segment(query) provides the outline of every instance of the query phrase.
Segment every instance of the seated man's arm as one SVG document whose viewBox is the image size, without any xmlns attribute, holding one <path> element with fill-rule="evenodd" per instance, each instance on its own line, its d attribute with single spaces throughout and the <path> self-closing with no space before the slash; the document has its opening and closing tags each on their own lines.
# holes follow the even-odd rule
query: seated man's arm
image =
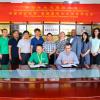
<svg viewBox="0 0 100 100">
<path fill-rule="evenodd" d="M 45 54 L 45 64 L 48 64 L 49 63 L 48 56 L 49 55 Z"/>
<path fill-rule="evenodd" d="M 33 62 L 34 60 L 34 55 L 32 53 L 31 57 L 30 57 L 28 62 Z"/>
</svg>

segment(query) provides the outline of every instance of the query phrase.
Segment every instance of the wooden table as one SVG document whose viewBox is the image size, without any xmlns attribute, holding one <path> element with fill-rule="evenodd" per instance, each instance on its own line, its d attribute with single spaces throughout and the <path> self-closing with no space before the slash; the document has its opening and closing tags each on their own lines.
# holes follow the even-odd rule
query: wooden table
<svg viewBox="0 0 100 100">
<path fill-rule="evenodd" d="M 36 79 L 38 80 L 33 79 L 29 79 L 21 80 L 17 79 L 13 79 L 9 81 L 2 81 L 1 79 L 0 88 L 0 97 L 3 98 L 12 98 L 11 100 L 18 98 L 21 99 L 25 98 L 29 100 L 38 100 L 36 99 L 45 100 L 50 100 L 51 97 L 51 100 L 74 100 L 71 98 L 76 98 L 76 100 L 87 100 L 86 98 L 90 99 L 91 100 L 93 99 L 94 100 L 100 100 L 100 83 L 99 83 L 100 81 L 95 81 L 91 80 L 88 82 L 87 80 L 83 80 L 83 81 L 78 79 L 78 80 L 61 79 L 61 80 L 57 82 L 58 81 L 52 81 L 48 80 L 44 81 L 43 79 Z M 97 99 L 94 98 L 99 98 Z M 79 99 L 80 98 L 82 99 Z"/>
</svg>

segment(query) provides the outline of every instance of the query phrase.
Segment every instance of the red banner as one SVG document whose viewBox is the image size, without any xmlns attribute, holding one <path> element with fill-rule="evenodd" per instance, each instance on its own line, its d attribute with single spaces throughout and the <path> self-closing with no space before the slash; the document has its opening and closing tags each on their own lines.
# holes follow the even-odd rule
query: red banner
<svg viewBox="0 0 100 100">
<path fill-rule="evenodd" d="M 40 22 L 45 21 L 53 22 L 57 21 L 66 22 L 100 22 L 100 4 L 67 4 L 53 3 L 49 4 L 51 3 L 0 3 L 0 22 L 12 21 L 13 22 L 27 22 L 25 21 L 34 22 L 38 22 L 36 21 Z"/>
</svg>

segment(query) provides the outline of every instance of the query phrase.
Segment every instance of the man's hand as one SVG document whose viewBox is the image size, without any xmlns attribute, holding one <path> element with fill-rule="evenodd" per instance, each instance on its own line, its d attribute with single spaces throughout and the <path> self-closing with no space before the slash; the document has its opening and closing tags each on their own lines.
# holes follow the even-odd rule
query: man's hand
<svg viewBox="0 0 100 100">
<path fill-rule="evenodd" d="M 2 55 L 0 53 L 0 59 L 2 59 Z"/>
<path fill-rule="evenodd" d="M 67 63 L 72 64 L 74 63 L 73 60 L 71 60 Z"/>
<path fill-rule="evenodd" d="M 85 55 L 86 54 L 82 54 L 81 52 L 81 57 L 84 57 Z"/>
<path fill-rule="evenodd" d="M 96 56 L 98 54 L 96 53 L 92 53 L 93 56 Z"/>
<path fill-rule="evenodd" d="M 49 58 L 50 60 L 50 56 L 53 54 L 51 53 L 49 53 Z"/>
<path fill-rule="evenodd" d="M 68 63 L 65 59 L 62 63 L 63 64 L 67 64 Z"/>
<path fill-rule="evenodd" d="M 22 59 L 21 54 L 19 57 L 20 62 Z"/>
<path fill-rule="evenodd" d="M 34 62 L 28 62 L 29 65 L 34 65 Z"/>
<path fill-rule="evenodd" d="M 9 60 L 12 60 L 12 58 L 10 54 L 9 56 Z"/>
</svg>

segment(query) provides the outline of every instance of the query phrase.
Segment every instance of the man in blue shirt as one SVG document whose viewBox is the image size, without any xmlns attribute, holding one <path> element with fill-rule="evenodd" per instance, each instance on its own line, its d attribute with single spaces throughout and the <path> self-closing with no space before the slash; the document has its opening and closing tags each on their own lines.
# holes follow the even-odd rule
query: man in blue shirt
<svg viewBox="0 0 100 100">
<path fill-rule="evenodd" d="M 44 41 L 41 35 L 41 33 L 40 29 L 37 28 L 34 30 L 35 36 L 36 37 L 32 38 L 31 43 L 31 53 L 36 51 L 36 47 L 39 43 L 40 44 L 42 45 Z"/>
<path fill-rule="evenodd" d="M 65 47 L 65 50 L 59 54 L 59 55 L 55 63 L 57 66 L 61 65 L 59 66 L 63 65 L 72 64 L 74 65 L 79 64 L 78 58 L 74 52 L 70 50 L 72 49 L 72 47 L 70 43 L 67 43 Z M 70 67 L 71 67 L 71 66 L 70 65 Z"/>
</svg>

